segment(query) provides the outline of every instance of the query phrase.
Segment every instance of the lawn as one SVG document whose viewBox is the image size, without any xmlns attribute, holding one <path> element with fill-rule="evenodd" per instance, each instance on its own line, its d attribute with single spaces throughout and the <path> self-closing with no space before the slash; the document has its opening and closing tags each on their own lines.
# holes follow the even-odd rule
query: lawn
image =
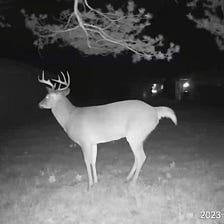
<svg viewBox="0 0 224 224">
<path fill-rule="evenodd" d="M 103 224 L 129 224 L 210 223 L 224 223 L 224 140 L 223 136 L 224 130 L 223 108 L 192 107 L 188 105 L 175 108 L 178 119 L 178 126 L 174 126 L 169 120 L 163 119 L 155 130 L 146 140 L 144 146 L 147 157 L 136 187 L 132 187 L 124 181 L 133 163 L 133 156 L 128 144 L 124 139 L 117 141 L 98 145 L 97 167 L 99 182 L 89 192 L 87 188 L 87 174 L 80 147 L 70 141 L 56 121 L 50 113 L 44 119 L 34 122 L 25 122 L 26 125 L 21 124 L 1 131 L 0 142 L 0 224 L 88 224 L 92 223 Z"/>
</svg>

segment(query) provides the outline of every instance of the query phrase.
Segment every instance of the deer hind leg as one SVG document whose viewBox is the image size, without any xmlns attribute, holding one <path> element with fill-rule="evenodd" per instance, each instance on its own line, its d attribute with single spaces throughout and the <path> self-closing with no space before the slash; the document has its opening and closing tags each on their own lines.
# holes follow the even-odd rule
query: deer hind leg
<svg viewBox="0 0 224 224">
<path fill-rule="evenodd" d="M 134 157 L 134 163 L 127 177 L 126 178 L 127 182 L 128 181 L 133 177 L 135 170 L 136 172 L 137 164 L 136 157 Z"/>
<path fill-rule="evenodd" d="M 132 182 L 135 183 L 138 177 L 142 167 L 145 161 L 146 157 L 143 147 L 143 143 L 142 143 L 137 147 L 136 151 L 137 149 L 137 161 L 138 161 L 137 163 L 137 167 L 133 177 Z"/>
<path fill-rule="evenodd" d="M 95 145 L 92 145 L 92 158 L 91 163 L 93 174 L 93 178 L 94 184 L 98 182 L 97 174 L 96 169 L 96 165 L 97 151 L 97 144 L 93 144 Z"/>
<path fill-rule="evenodd" d="M 129 179 L 132 178 L 132 181 L 131 181 L 134 185 L 136 182 L 142 167 L 146 158 L 146 156 L 143 147 L 143 141 L 138 141 L 138 142 L 131 140 L 133 139 L 127 138 L 127 140 L 129 143 L 134 155 L 135 159 L 135 161 L 131 170 L 127 178 Z"/>
</svg>

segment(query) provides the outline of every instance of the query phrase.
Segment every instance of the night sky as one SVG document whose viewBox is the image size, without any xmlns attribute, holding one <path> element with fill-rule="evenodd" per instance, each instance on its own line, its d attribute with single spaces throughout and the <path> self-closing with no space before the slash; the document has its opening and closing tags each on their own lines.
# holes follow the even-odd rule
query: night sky
<svg viewBox="0 0 224 224">
<path fill-rule="evenodd" d="M 130 80 L 141 80 L 153 77 L 172 77 L 189 74 L 196 71 L 205 71 L 215 69 L 223 70 L 223 58 L 224 54 L 219 50 L 212 35 L 208 31 L 197 29 L 194 23 L 188 20 L 186 16 L 188 12 L 183 3 L 177 5 L 175 1 L 165 0 L 142 1 L 138 3 L 138 7 L 144 7 L 155 16 L 148 31 L 153 36 L 161 33 L 168 42 L 173 42 L 180 45 L 180 53 L 175 55 L 173 59 L 169 62 L 165 61 L 142 61 L 136 64 L 132 64 L 132 59 L 130 53 L 124 53 L 116 58 L 109 56 L 85 56 L 73 48 L 61 48 L 53 46 L 48 46 L 39 54 L 37 49 L 33 44 L 34 38 L 30 30 L 26 29 L 24 23 L 24 19 L 19 10 L 24 9 L 29 13 L 47 13 L 54 15 L 62 10 L 73 6 L 72 2 L 64 1 L 63 4 L 53 0 L 41 1 L 19 0 L 17 1 L 12 1 L 11 7 L 6 12 L 7 19 L 12 24 L 12 28 L 1 29 L 0 53 L 0 57 L 21 61 L 29 65 L 33 65 L 41 70 L 43 69 L 56 75 L 60 71 L 69 71 L 73 80 L 72 85 L 73 88 L 72 93 L 76 96 L 86 94 L 88 99 L 92 93 L 94 88 L 98 88 L 98 94 L 102 95 L 107 91 L 116 87 L 125 92 L 125 90 L 120 83 L 126 83 Z M 99 7 L 103 8 L 105 1 L 88 1 L 92 6 L 97 8 Z M 125 2 L 116 0 L 111 3 L 116 6 L 123 6 Z"/>
<path fill-rule="evenodd" d="M 178 5 L 175 1 L 163 0 L 143 1 L 139 2 L 139 7 L 145 7 L 148 11 L 153 13 L 154 17 L 152 25 L 148 30 L 152 35 L 162 33 L 166 40 L 180 45 L 181 49 L 180 53 L 174 56 L 174 58 L 170 63 L 159 61 L 143 62 L 133 65 L 131 61 L 131 57 L 126 53 L 115 59 L 111 57 L 85 57 L 72 49 L 65 49 L 46 47 L 41 53 L 41 58 L 37 50 L 32 44 L 33 38 L 31 32 L 25 28 L 23 18 L 19 11 L 23 7 L 29 12 L 45 12 L 56 13 L 62 5 L 53 0 L 41 2 L 20 0 L 13 3 L 7 14 L 9 20 L 12 24 L 13 28 L 1 30 L 0 43 L 1 50 L 0 55 L 2 57 L 14 58 L 33 63 L 46 66 L 53 64 L 65 64 L 65 66 L 74 65 L 83 68 L 82 64 L 88 63 L 91 69 L 96 69 L 102 66 L 123 69 L 123 67 L 131 66 L 134 70 L 143 72 L 146 70 L 154 75 L 163 73 L 190 72 L 196 69 L 206 69 L 209 67 L 218 67 L 222 66 L 222 55 L 217 47 L 213 37 L 207 31 L 196 29 L 194 23 L 188 20 L 186 17 L 187 10 L 182 5 Z M 97 5 L 91 0 L 89 3 L 96 7 L 102 7 L 105 1 L 97 1 Z M 118 1 L 113 1 L 114 5 L 123 5 Z M 73 5 L 69 3 L 62 6 L 62 8 Z"/>
</svg>

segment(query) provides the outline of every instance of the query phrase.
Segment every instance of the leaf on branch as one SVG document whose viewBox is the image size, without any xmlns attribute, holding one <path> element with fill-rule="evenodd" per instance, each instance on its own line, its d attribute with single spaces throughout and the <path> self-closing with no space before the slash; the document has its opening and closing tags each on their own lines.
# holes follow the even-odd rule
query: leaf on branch
<svg viewBox="0 0 224 224">
<path fill-rule="evenodd" d="M 120 8 L 116 9 L 110 4 L 106 5 L 107 12 L 102 12 L 102 10 L 93 8 L 88 4 L 87 0 L 74 0 L 73 11 L 69 10 L 62 11 L 54 23 L 49 20 L 48 16 L 44 14 L 37 16 L 33 14 L 29 15 L 23 10 L 21 11 L 25 18 L 27 28 L 31 29 L 36 38 L 34 44 L 42 50 L 45 45 L 57 43 L 60 46 L 71 46 L 88 55 L 106 55 L 111 54 L 115 56 L 124 52 L 129 52 L 133 53 L 133 61 L 136 62 L 143 59 L 147 60 L 156 59 L 165 59 L 170 60 L 173 54 L 178 52 L 177 47 L 173 44 L 168 48 L 166 53 L 161 53 L 160 48 L 164 46 L 164 39 L 161 34 L 154 38 L 146 35 L 147 28 L 151 23 L 152 15 L 149 13 L 145 13 L 145 9 L 143 8 L 136 10 L 136 6 L 133 1 L 129 1 L 125 9 Z"/>
<path fill-rule="evenodd" d="M 217 45 L 221 51 L 222 50 L 224 49 L 224 1 L 222 0 L 193 0 L 188 3 L 188 7 L 193 11 L 187 15 L 188 18 L 196 23 L 197 28 L 201 28 L 206 30 L 210 32 L 210 33 L 214 35 Z M 201 10 L 203 13 L 199 18 L 196 11 Z"/>
<path fill-rule="evenodd" d="M 2 15 L 0 15 L 0 28 L 5 28 L 10 27 L 12 26 L 8 23 L 6 21 L 5 17 Z"/>
</svg>

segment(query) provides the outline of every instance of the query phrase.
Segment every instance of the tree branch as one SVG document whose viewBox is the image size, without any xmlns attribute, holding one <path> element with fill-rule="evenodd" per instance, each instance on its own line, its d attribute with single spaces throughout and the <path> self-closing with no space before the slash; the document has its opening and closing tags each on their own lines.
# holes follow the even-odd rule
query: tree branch
<svg viewBox="0 0 224 224">
<path fill-rule="evenodd" d="M 111 5 L 107 5 L 108 13 L 104 13 L 99 10 L 93 8 L 88 4 L 87 0 L 82 1 L 84 11 L 79 11 L 79 6 L 81 0 L 74 0 L 73 11 L 69 12 L 68 10 L 61 13 L 62 23 L 59 25 L 52 25 L 48 24 L 42 25 L 41 22 L 45 16 L 34 17 L 24 14 L 26 18 L 27 27 L 31 29 L 38 38 L 37 42 L 35 42 L 40 48 L 47 44 L 56 42 L 58 39 L 62 39 L 64 43 L 72 46 L 88 54 L 108 54 L 110 53 L 116 55 L 126 50 L 134 53 L 134 60 L 138 61 L 142 59 L 151 60 L 153 57 L 157 59 L 165 59 L 170 60 L 173 54 L 179 52 L 179 47 L 171 43 L 166 53 L 162 53 L 159 49 L 163 44 L 163 37 L 160 35 L 154 38 L 144 35 L 140 38 L 140 34 L 144 31 L 145 33 L 145 28 L 151 24 L 150 21 L 152 17 L 149 13 L 145 14 L 145 9 L 135 10 L 134 2 L 129 2 L 126 12 L 121 9 L 115 10 Z M 85 39 L 88 48 L 85 48 L 83 40 L 81 40 L 81 35 Z M 65 35 L 69 32 L 69 36 Z"/>
</svg>

